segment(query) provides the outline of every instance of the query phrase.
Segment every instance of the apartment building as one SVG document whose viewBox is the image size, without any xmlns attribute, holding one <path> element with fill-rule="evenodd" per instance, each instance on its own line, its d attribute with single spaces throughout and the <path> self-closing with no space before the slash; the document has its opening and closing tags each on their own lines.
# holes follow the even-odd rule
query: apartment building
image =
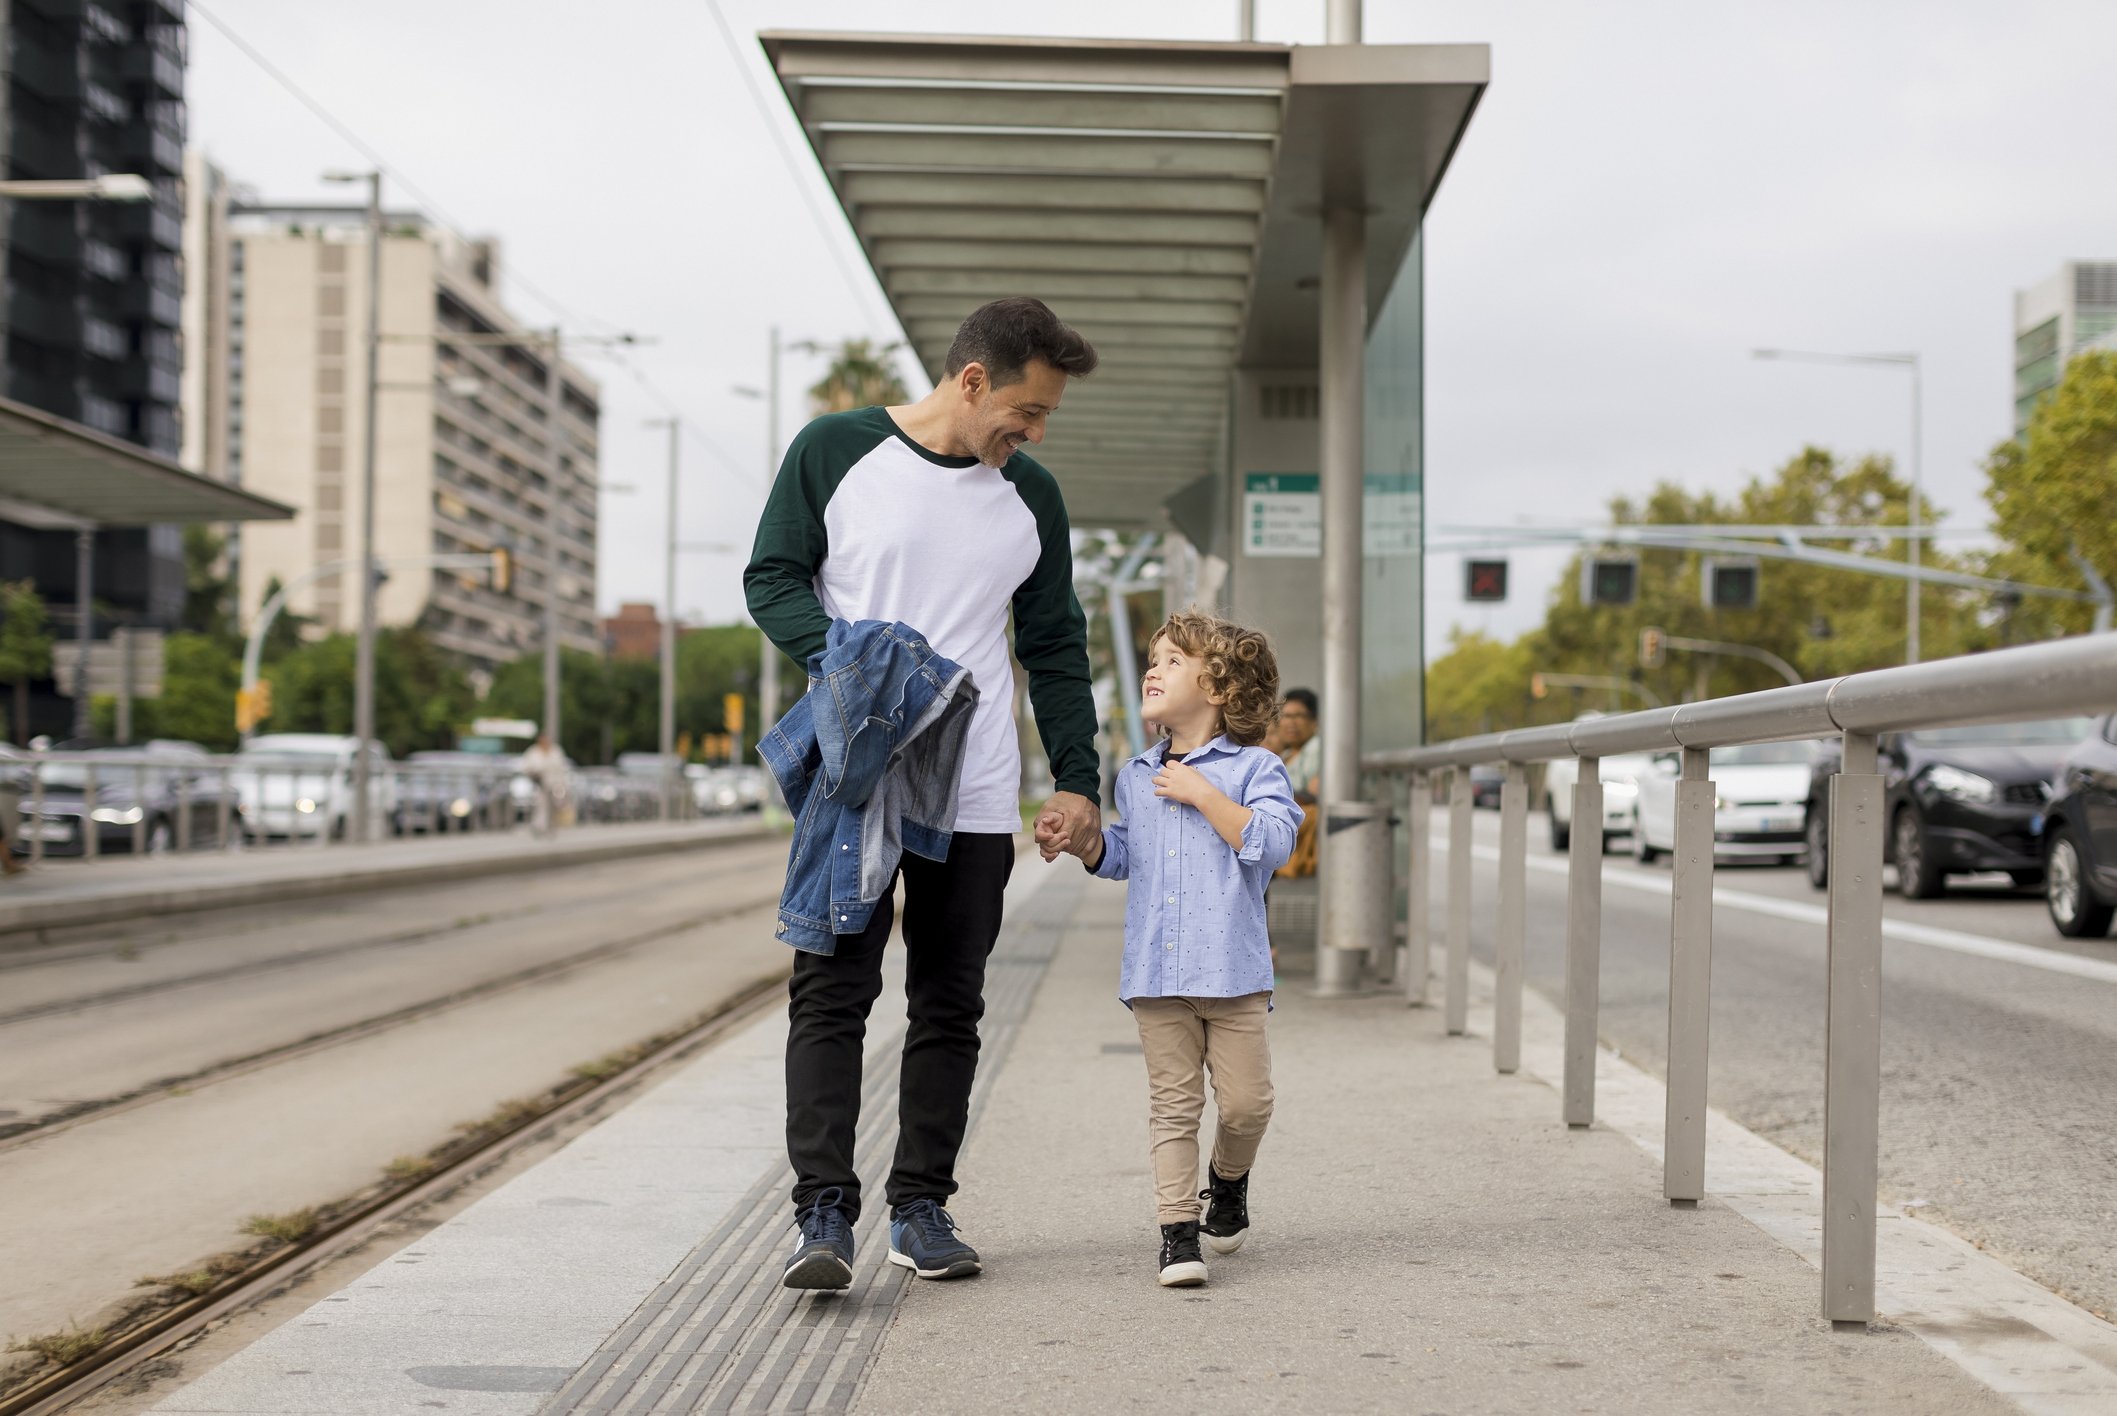
<svg viewBox="0 0 2117 1416">
<path fill-rule="evenodd" d="M 496 296 L 497 244 L 465 239 L 410 212 L 386 216 L 380 287 L 382 349 L 378 382 L 376 554 L 387 568 L 377 605 L 380 624 L 414 625 L 480 673 L 542 647 L 547 576 L 555 584 L 562 644 L 595 653 L 600 644 L 593 604 L 597 552 L 596 491 L 599 390 L 594 380 L 562 361 L 556 418 L 547 413 L 547 353 L 533 338 L 493 344 L 491 337 L 522 328 Z M 368 233 L 363 205 L 268 205 L 221 185 L 219 199 L 194 203 L 195 268 L 209 287 L 194 317 L 208 356 L 186 390 L 186 426 L 195 432 L 199 468 L 301 509 L 296 522 L 246 527 L 235 559 L 242 614 L 247 622 L 274 582 L 292 588 L 288 607 L 328 631 L 355 630 L 360 609 L 350 564 L 357 555 L 367 396 Z M 421 557 L 487 552 L 501 546 L 514 552 L 512 584 L 498 588 L 486 572 L 419 566 Z"/>
<path fill-rule="evenodd" d="M 2066 364 L 2076 355 L 2092 347 L 2108 348 L 2107 339 L 2117 331 L 2117 261 L 2069 261 L 2039 284 L 2015 293 L 2015 429 L 2017 436 L 2025 430 L 2037 402 L 2060 382 Z"/>
</svg>

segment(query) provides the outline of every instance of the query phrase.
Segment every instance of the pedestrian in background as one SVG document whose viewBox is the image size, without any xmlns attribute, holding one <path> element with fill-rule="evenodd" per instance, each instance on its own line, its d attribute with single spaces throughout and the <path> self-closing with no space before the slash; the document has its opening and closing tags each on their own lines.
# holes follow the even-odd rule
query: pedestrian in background
<svg viewBox="0 0 2117 1416">
<path fill-rule="evenodd" d="M 518 766 L 533 788 L 531 826 L 533 835 L 539 838 L 549 837 L 554 831 L 561 799 L 565 790 L 570 765 L 564 753 L 556 747 L 548 734 L 540 734 L 532 747 L 523 753 Z"/>
<path fill-rule="evenodd" d="M 1274 982 L 1264 907 L 1265 885 L 1293 848 L 1298 811 L 1282 761 L 1260 745 L 1275 716 L 1278 694 L 1276 660 L 1265 636 L 1201 612 L 1172 615 L 1151 641 L 1142 687 L 1141 718 L 1161 729 L 1161 741 L 1120 768 L 1114 799 L 1121 818 L 1075 852 L 1098 877 L 1129 882 L 1120 998 L 1134 1013 L 1148 1072 L 1151 1151 L 1161 1240 L 1156 1273 L 1162 1287 L 1196 1287 L 1208 1279 L 1199 1239 L 1223 1255 L 1238 1250 L 1248 1227 L 1247 1182 L 1275 1101 L 1265 1031 Z M 1208 1076 L 1216 1099 L 1216 1129 L 1205 1189 L 1199 1191 L 1199 1128 Z"/>
<path fill-rule="evenodd" d="M 1318 699 L 1312 690 L 1298 687 L 1287 691 L 1278 715 L 1279 751 L 1288 771 L 1295 799 L 1301 808 L 1302 816 L 1292 856 L 1278 873 L 1287 878 L 1313 876 L 1318 869 L 1317 820 L 1320 794 L 1321 744 L 1318 729 Z"/>
</svg>

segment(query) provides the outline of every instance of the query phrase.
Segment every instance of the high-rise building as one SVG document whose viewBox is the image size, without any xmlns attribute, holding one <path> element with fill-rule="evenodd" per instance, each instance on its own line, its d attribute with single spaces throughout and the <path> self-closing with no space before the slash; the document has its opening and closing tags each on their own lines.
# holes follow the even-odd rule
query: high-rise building
<svg viewBox="0 0 2117 1416">
<path fill-rule="evenodd" d="M 479 672 L 542 647 L 546 575 L 555 546 L 561 643 L 593 653 L 600 644 L 594 611 L 598 386 L 563 362 L 557 436 L 560 474 L 553 482 L 544 347 L 463 340 L 521 329 L 496 297 L 497 244 L 464 239 L 412 213 L 391 212 L 383 245 L 375 554 L 390 565 L 378 598 L 378 623 L 416 626 Z M 274 582 L 291 587 L 321 567 L 344 565 L 291 588 L 288 608 L 331 632 L 355 629 L 360 609 L 350 563 L 357 557 L 367 389 L 368 235 L 364 205 L 263 205 L 231 192 L 216 174 L 200 171 L 195 189 L 223 195 L 192 204 L 192 262 L 207 287 L 189 326 L 210 353 L 186 389 L 186 420 L 200 468 L 302 509 L 296 522 L 245 527 L 236 561 L 241 611 L 247 623 Z M 485 572 L 415 566 L 412 558 L 504 549 L 512 551 L 512 583 L 503 590 Z"/>
<path fill-rule="evenodd" d="M 58 180 L 132 172 L 151 182 L 153 198 L 136 204 L 57 200 L 0 200 L 0 394 L 172 458 L 179 452 L 181 174 L 186 115 L 183 92 L 187 48 L 182 0 L 8 0 L 0 8 L 0 152 L 7 178 Z M 183 611 L 184 581 L 181 532 L 165 526 L 97 532 L 93 589 L 109 623 L 175 625 Z M 0 518 L 0 577 L 34 579 L 63 628 L 75 597 L 74 533 Z"/>
<path fill-rule="evenodd" d="M 2015 431 L 2024 432 L 2037 401 L 2060 382 L 2066 363 L 2089 347 L 2098 346 L 2117 329 L 2117 261 L 2071 261 L 2037 285 L 2015 293 Z"/>
</svg>

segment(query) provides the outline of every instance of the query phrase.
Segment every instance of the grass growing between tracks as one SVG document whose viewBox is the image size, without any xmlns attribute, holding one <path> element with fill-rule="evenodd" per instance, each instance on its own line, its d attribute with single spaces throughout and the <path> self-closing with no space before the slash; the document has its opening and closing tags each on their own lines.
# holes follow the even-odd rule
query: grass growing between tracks
<svg viewBox="0 0 2117 1416">
<path fill-rule="evenodd" d="M 81 1329 L 77 1324 L 58 1332 L 10 1341 L 6 1350 L 10 1353 L 33 1354 L 48 1363 L 68 1365 L 97 1350 L 109 1339 L 103 1328 Z"/>
</svg>

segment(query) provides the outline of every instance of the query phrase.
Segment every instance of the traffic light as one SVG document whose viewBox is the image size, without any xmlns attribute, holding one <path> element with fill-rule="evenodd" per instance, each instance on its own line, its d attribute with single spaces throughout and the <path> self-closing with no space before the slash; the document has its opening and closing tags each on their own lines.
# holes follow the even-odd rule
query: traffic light
<svg viewBox="0 0 2117 1416">
<path fill-rule="evenodd" d="M 740 693 L 731 692 L 724 695 L 723 714 L 725 730 L 731 735 L 740 736 L 744 728 L 744 699 Z"/>
<path fill-rule="evenodd" d="M 1544 676 L 1541 671 L 1531 673 L 1530 688 L 1532 697 L 1540 700 L 1547 696 L 1548 690 Z"/>
<path fill-rule="evenodd" d="M 1666 657 L 1666 635 L 1662 629 L 1652 626 L 1641 629 L 1638 655 L 1641 668 L 1647 670 L 1659 669 L 1664 665 Z"/>
<path fill-rule="evenodd" d="M 1702 564 L 1702 599 L 1708 609 L 1755 610 L 1759 603 L 1759 566 L 1756 560 L 1744 558 L 1727 559 L 1707 557 Z"/>
<path fill-rule="evenodd" d="M 1632 555 L 1592 554 L 1583 558 L 1581 596 L 1583 603 L 1593 605 L 1623 606 L 1632 604 L 1637 596 L 1638 562 Z"/>
<path fill-rule="evenodd" d="M 1505 559 L 1470 559 L 1465 561 L 1465 600 L 1472 602 L 1504 602 L 1507 597 L 1508 563 Z"/>
<path fill-rule="evenodd" d="M 491 588 L 499 594 L 511 593 L 513 566 L 513 559 L 511 550 L 505 546 L 492 549 Z"/>
<path fill-rule="evenodd" d="M 250 733 L 262 721 L 270 716 L 272 711 L 272 681 L 262 679 L 252 686 L 238 689 L 236 700 L 236 723 L 239 733 Z"/>
</svg>

